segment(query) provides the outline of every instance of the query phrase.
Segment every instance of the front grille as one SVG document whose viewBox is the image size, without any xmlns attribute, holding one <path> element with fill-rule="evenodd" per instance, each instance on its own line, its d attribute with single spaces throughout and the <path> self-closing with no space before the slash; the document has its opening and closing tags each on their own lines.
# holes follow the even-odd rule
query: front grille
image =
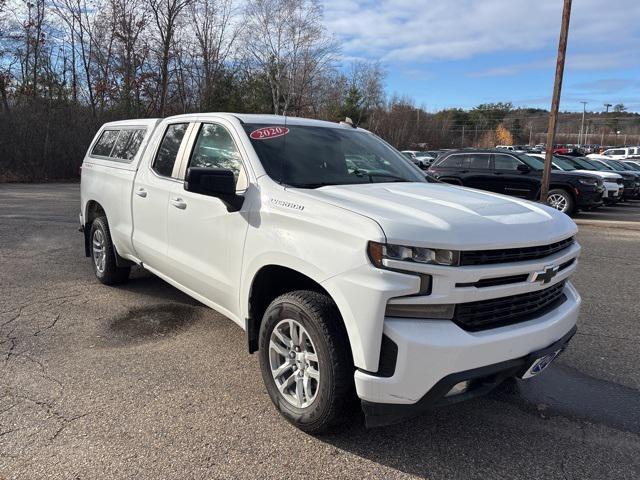
<svg viewBox="0 0 640 480">
<path fill-rule="evenodd" d="M 527 281 L 529 274 L 520 274 L 511 276 L 483 279 L 476 282 L 464 283 L 456 283 L 456 287 L 469 287 L 484 288 L 488 287 L 506 285 L 514 283 L 519 283 Z"/>
<path fill-rule="evenodd" d="M 539 291 L 494 299 L 458 304 L 455 309 L 453 321 L 465 330 L 472 331 L 483 330 L 526 321 L 540 316 L 552 310 L 565 301 L 566 297 L 563 292 L 565 282 L 561 282 L 553 286 Z"/>
<path fill-rule="evenodd" d="M 460 265 L 466 266 L 481 265 L 524 261 L 544 258 L 567 248 L 574 243 L 574 238 L 570 238 L 547 245 L 507 249 L 475 251 L 464 251 L 460 252 Z"/>
</svg>

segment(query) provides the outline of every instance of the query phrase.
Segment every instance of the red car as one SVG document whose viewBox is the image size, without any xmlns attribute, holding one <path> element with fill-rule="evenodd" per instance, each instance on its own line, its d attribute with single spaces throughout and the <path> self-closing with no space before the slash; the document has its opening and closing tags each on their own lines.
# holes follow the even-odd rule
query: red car
<svg viewBox="0 0 640 480">
<path fill-rule="evenodd" d="M 561 145 L 555 145 L 553 151 L 554 154 L 558 154 L 565 155 L 571 152 L 571 149 L 565 146 Z"/>
</svg>

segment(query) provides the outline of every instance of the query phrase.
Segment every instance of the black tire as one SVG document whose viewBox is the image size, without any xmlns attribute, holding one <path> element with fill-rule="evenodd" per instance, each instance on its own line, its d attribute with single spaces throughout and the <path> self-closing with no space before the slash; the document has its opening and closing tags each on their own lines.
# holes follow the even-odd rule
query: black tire
<svg viewBox="0 0 640 480">
<path fill-rule="evenodd" d="M 106 216 L 102 216 L 95 219 L 91 225 L 89 239 L 90 251 L 90 255 L 92 262 L 92 267 L 97 278 L 100 282 L 106 285 L 112 285 L 122 283 L 128 280 L 130 273 L 131 267 L 118 267 L 116 263 L 115 250 L 111 239 L 110 232 Z M 102 269 L 98 268 L 94 253 L 94 238 L 97 234 L 98 230 L 102 236 L 104 245 L 104 266 Z"/>
<path fill-rule="evenodd" d="M 548 194 L 548 199 L 553 195 L 558 195 L 562 196 L 565 200 L 566 206 L 565 210 L 562 210 L 564 214 L 571 215 L 576 213 L 575 202 L 571 194 L 567 191 L 563 189 L 551 189 Z"/>
<path fill-rule="evenodd" d="M 324 294 L 312 291 L 295 291 L 278 296 L 266 310 L 260 327 L 259 344 L 259 356 L 262 375 L 269 396 L 280 413 L 291 423 L 307 433 L 318 434 L 342 422 L 354 399 L 354 368 L 347 336 L 338 310 L 334 302 Z M 318 359 L 318 369 L 320 373 L 320 381 L 317 387 L 317 395 L 311 404 L 304 408 L 297 407 L 288 402 L 278 389 L 271 370 L 269 352 L 269 345 L 272 333 L 276 325 L 283 319 L 292 319 L 297 321 L 308 333 L 315 346 Z"/>
</svg>

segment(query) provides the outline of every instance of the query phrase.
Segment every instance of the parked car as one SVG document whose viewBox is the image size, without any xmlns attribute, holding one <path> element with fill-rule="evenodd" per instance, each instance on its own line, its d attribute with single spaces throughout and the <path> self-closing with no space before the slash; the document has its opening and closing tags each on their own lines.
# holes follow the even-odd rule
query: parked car
<svg viewBox="0 0 640 480">
<path fill-rule="evenodd" d="M 496 150 L 458 150 L 439 157 L 429 169 L 435 177 L 442 181 L 519 197 L 536 201 L 540 196 L 541 179 L 544 164 L 540 159 L 529 155 Z M 604 188 L 602 179 L 592 174 L 554 171 L 551 175 L 550 191 L 548 197 L 548 204 L 569 215 L 582 208 L 594 208 L 601 205 Z"/>
<path fill-rule="evenodd" d="M 631 166 L 634 170 L 639 171 L 640 171 L 640 157 L 638 160 L 632 159 L 628 159 L 623 161 L 626 165 Z"/>
<path fill-rule="evenodd" d="M 640 193 L 640 177 L 634 172 L 629 171 L 625 169 L 620 170 L 619 168 L 613 166 L 602 160 L 587 157 L 589 162 L 599 170 L 604 171 L 614 172 L 622 176 L 625 189 L 622 198 L 623 200 L 639 198 Z"/>
<path fill-rule="evenodd" d="M 433 161 L 436 158 L 427 152 L 419 151 L 408 150 L 404 150 L 400 153 L 402 153 L 409 157 L 416 165 L 422 169 L 426 169 Z"/>
<path fill-rule="evenodd" d="M 449 404 L 483 394 L 507 377 L 528 378 L 539 373 L 562 351 L 574 333 L 581 299 L 569 280 L 576 268 L 580 247 L 574 237 L 578 230 L 570 218 L 546 206 L 428 180 L 397 151 L 368 131 L 343 124 L 267 115 L 211 113 L 174 116 L 163 120 L 133 120 L 105 124 L 97 133 L 82 164 L 80 218 L 87 254 L 97 279 L 108 286 L 127 281 L 132 265 L 142 266 L 192 297 L 227 316 L 245 330 L 248 352 L 257 352 L 266 391 L 283 416 L 299 428 L 316 434 L 341 420 L 354 390 L 360 399 L 368 426 L 387 424 L 436 406 Z M 218 356 L 211 368 L 234 368 L 220 352 L 210 352 Z"/>
<path fill-rule="evenodd" d="M 574 150 L 566 145 L 555 145 L 553 149 L 553 153 L 556 154 L 565 155 L 569 154 Z"/>
<path fill-rule="evenodd" d="M 553 160 L 553 165 L 558 169 L 564 171 L 571 171 L 579 173 L 586 173 L 595 175 L 602 178 L 605 189 L 603 196 L 603 202 L 607 204 L 615 204 L 620 200 L 624 191 L 623 179 L 620 175 L 613 172 L 601 172 L 586 162 L 582 162 L 578 161 L 581 157 L 564 156 L 554 155 Z M 543 159 L 544 155 L 540 154 L 529 154 Z"/>
</svg>

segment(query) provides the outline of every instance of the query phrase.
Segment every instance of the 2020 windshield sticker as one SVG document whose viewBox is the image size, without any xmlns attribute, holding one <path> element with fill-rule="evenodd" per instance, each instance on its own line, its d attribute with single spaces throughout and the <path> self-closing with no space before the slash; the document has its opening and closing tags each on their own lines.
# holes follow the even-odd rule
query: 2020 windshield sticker
<svg viewBox="0 0 640 480">
<path fill-rule="evenodd" d="M 276 126 L 271 127 L 264 127 L 251 132 L 250 138 L 256 140 L 263 140 L 280 137 L 285 135 L 289 133 L 289 129 L 286 127 Z"/>
</svg>

